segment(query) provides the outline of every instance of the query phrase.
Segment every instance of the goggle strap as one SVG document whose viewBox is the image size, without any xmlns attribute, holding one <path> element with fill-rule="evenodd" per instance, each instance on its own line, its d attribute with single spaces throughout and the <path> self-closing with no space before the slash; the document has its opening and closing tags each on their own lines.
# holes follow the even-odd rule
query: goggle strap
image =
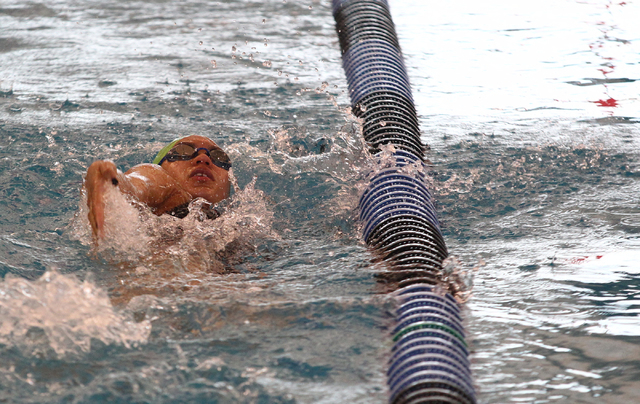
<svg viewBox="0 0 640 404">
<path fill-rule="evenodd" d="M 167 154 L 177 143 L 183 139 L 184 138 L 177 138 L 167 145 L 160 150 L 154 159 L 152 163 L 155 164 L 161 165 L 163 161 L 164 161 Z"/>
</svg>

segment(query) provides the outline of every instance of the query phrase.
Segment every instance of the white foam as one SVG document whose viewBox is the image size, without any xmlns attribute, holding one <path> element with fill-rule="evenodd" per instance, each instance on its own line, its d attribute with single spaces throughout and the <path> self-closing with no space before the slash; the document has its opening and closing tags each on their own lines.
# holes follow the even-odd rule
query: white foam
<svg viewBox="0 0 640 404">
<path fill-rule="evenodd" d="M 40 278 L 34 281 L 9 275 L 0 284 L 0 343 L 15 347 L 30 352 L 40 352 L 52 350 L 59 356 L 90 351 L 91 340 L 96 339 L 108 344 L 120 344 L 128 347 L 146 342 L 152 326 L 149 321 L 136 322 L 125 312 L 120 312 L 114 309 L 106 292 L 98 287 L 89 280 L 81 281 L 72 275 L 64 275 L 54 271 L 48 271 Z M 40 338 L 32 338 L 35 334 Z"/>
</svg>

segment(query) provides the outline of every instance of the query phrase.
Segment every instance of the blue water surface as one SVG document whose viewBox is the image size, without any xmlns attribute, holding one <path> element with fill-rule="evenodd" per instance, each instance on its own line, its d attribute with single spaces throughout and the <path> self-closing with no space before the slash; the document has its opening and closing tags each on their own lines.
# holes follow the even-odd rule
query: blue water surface
<svg viewBox="0 0 640 404">
<path fill-rule="evenodd" d="M 0 308 L 0 401 L 32 403 L 154 402 L 285 403 L 386 403 L 385 375 L 393 304 L 375 275 L 384 268 L 361 242 L 355 211 L 357 197 L 373 164 L 359 138 L 357 124 L 351 116 L 330 3 L 317 1 L 125 2 L 59 0 L 41 3 L 4 0 L 0 6 Z M 600 0 L 531 2 L 492 0 L 483 2 L 390 2 L 411 80 L 431 163 L 435 197 L 454 267 L 476 283 L 464 312 L 478 397 L 481 403 L 636 402 L 638 393 L 638 269 L 640 221 L 638 203 L 638 50 L 637 3 Z M 230 152 L 237 189 L 225 216 L 211 223 L 181 222 L 186 234 L 174 235 L 175 222 L 139 216 L 113 196 L 114 223 L 124 230 L 100 251 L 92 247 L 81 197 L 82 175 L 95 159 L 113 159 L 121 170 L 152 159 L 158 149 L 178 135 L 209 135 Z"/>
</svg>

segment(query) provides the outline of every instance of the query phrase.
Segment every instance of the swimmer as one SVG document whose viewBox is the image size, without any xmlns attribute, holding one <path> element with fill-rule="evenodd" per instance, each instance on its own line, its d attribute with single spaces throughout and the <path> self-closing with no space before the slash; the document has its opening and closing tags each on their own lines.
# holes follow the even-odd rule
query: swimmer
<svg viewBox="0 0 640 404">
<path fill-rule="evenodd" d="M 193 135 L 177 139 L 162 149 L 151 164 L 140 164 L 123 173 L 118 171 L 115 164 L 111 161 L 103 160 L 92 163 L 87 171 L 84 186 L 86 190 L 89 210 L 88 216 L 95 241 L 104 238 L 105 208 L 104 195 L 108 187 L 117 187 L 122 193 L 147 206 L 155 215 L 170 214 L 180 217 L 186 216 L 189 203 L 197 198 L 203 198 L 213 205 L 229 197 L 230 191 L 229 170 L 232 164 L 226 153 L 211 140 L 205 137 Z"/>
</svg>

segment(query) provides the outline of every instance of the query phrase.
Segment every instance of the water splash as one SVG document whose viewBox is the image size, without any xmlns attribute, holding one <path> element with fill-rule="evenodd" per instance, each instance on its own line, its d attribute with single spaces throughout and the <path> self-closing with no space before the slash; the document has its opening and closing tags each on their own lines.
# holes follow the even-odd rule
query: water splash
<svg viewBox="0 0 640 404">
<path fill-rule="evenodd" d="M 360 192 L 364 187 L 364 179 L 371 169 L 372 159 L 360 135 L 360 127 L 357 121 L 353 120 L 342 126 L 340 130 L 332 134 L 316 137 L 304 127 L 290 126 L 282 127 L 269 131 L 269 141 L 265 143 L 238 143 L 228 147 L 228 152 L 239 165 L 250 165 L 255 172 L 272 177 L 274 181 L 279 183 L 286 182 L 289 187 L 297 189 L 296 181 L 302 176 L 306 178 L 312 177 L 318 181 L 311 184 L 330 191 L 328 198 L 319 198 L 316 202 L 321 206 L 315 206 L 314 211 L 325 213 L 324 220 L 341 218 L 352 224 L 356 216 L 351 217 L 355 210 Z M 298 195 L 311 191 L 307 189 L 298 189 Z"/>
<path fill-rule="evenodd" d="M 272 229 L 273 215 L 263 191 L 255 188 L 256 177 L 244 189 L 240 189 L 234 176 L 230 172 L 230 177 L 236 193 L 227 203 L 224 212 L 216 221 L 205 221 L 202 216 L 203 208 L 206 203 L 203 199 L 194 200 L 190 206 L 191 213 L 181 223 L 185 235 L 181 241 L 181 248 L 191 249 L 200 247 L 201 241 L 206 245 L 202 246 L 212 252 L 224 252 L 231 244 L 235 250 L 241 246 L 250 249 L 263 239 L 279 239 L 278 234 Z"/>
<path fill-rule="evenodd" d="M 106 292 L 98 287 L 90 280 L 80 281 L 72 275 L 63 275 L 53 270 L 47 272 L 39 279 L 31 281 L 8 274 L 0 286 L 0 343 L 17 347 L 25 353 L 63 356 L 89 351 L 91 347 L 91 340 L 96 339 L 108 344 L 120 344 L 128 347 L 146 343 L 152 327 L 148 321 L 136 322 L 125 313 L 118 312 L 113 307 Z"/>
<path fill-rule="evenodd" d="M 236 192 L 228 201 L 219 204 L 224 206 L 221 216 L 215 220 L 207 220 L 205 212 L 209 204 L 201 198 L 191 201 L 189 215 L 182 219 L 167 215 L 157 216 L 151 213 L 147 207 L 132 200 L 112 187 L 105 194 L 105 238 L 94 246 L 87 216 L 86 194 L 83 190 L 78 211 L 70 224 L 70 236 L 85 245 L 92 245 L 93 252 L 105 259 L 128 269 L 145 267 L 163 268 L 169 272 L 203 271 L 220 273 L 224 271 L 224 260 L 245 254 L 263 239 L 278 239 L 278 235 L 272 229 L 273 216 L 263 192 L 255 188 L 255 179 L 241 190 L 231 171 L 230 175 Z"/>
<path fill-rule="evenodd" d="M 122 257 L 133 259 L 148 254 L 151 243 L 153 239 L 148 233 L 146 224 L 152 220 L 153 216 L 149 211 L 139 204 L 135 205 L 131 199 L 121 193 L 115 187 L 108 187 L 104 193 L 105 207 L 104 240 L 94 247 L 96 253 L 103 253 L 110 251 Z M 93 240 L 91 234 L 91 229 L 88 219 L 87 195 L 83 187 L 81 194 L 78 211 L 70 223 L 71 238 L 79 241 L 85 245 L 93 245 Z"/>
<path fill-rule="evenodd" d="M 476 265 L 472 267 L 468 266 L 458 258 L 454 256 L 450 256 L 443 261 L 443 272 L 442 281 L 445 286 L 446 284 L 446 290 L 453 294 L 457 301 L 462 304 L 467 302 L 471 297 L 473 288 L 475 275 L 479 269 L 485 265 L 484 260 L 480 259 Z"/>
</svg>

